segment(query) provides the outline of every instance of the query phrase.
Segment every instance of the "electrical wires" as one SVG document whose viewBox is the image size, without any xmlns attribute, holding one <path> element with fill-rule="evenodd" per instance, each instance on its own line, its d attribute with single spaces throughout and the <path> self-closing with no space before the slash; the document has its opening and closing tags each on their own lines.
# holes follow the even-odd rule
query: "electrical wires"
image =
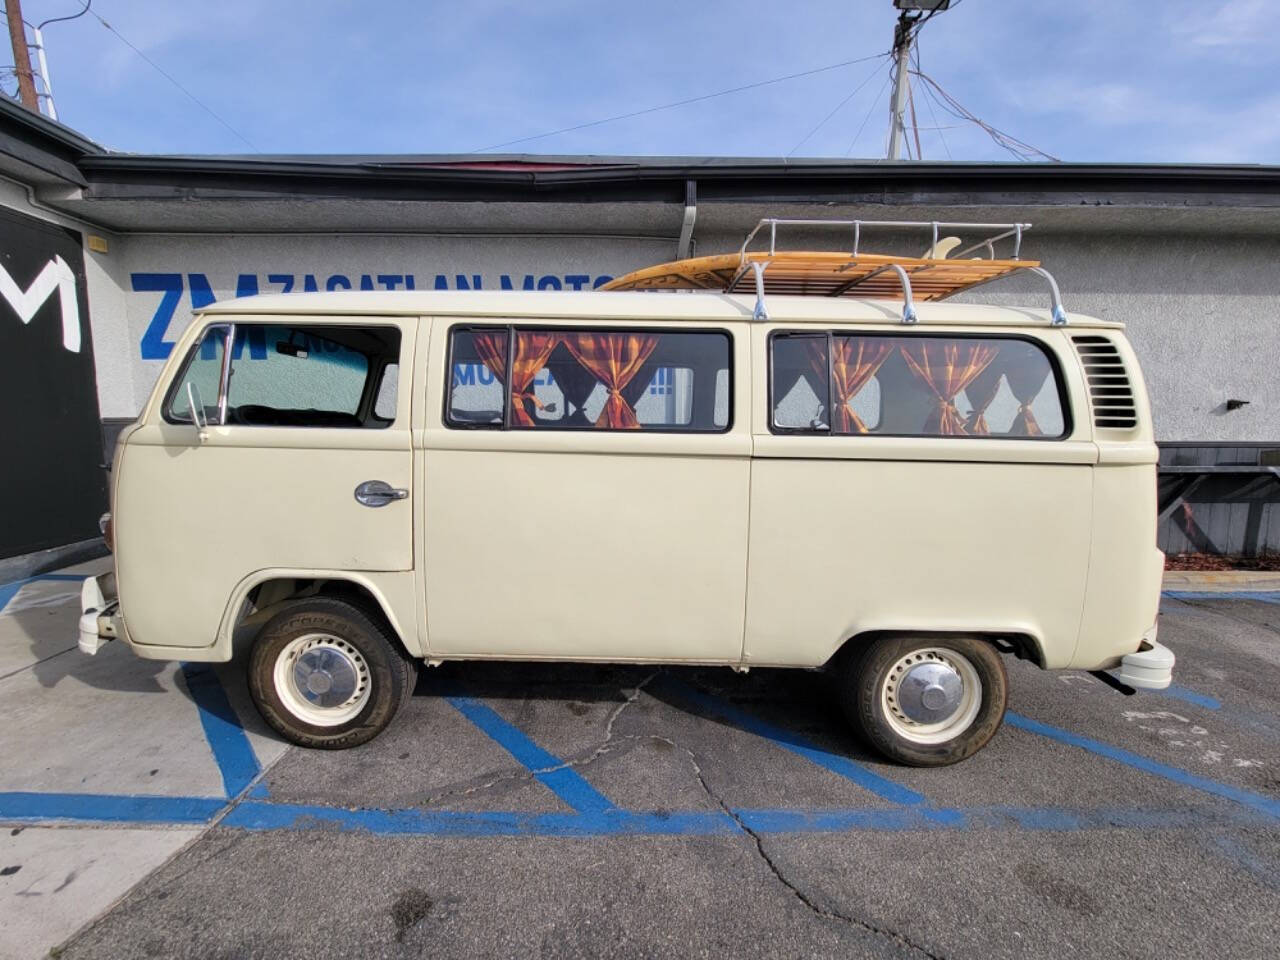
<svg viewBox="0 0 1280 960">
<path fill-rule="evenodd" d="M 1044 160 L 1056 162 L 1060 159 L 998 129 L 975 115 L 942 88 L 940 84 L 917 68 L 910 71 L 911 75 L 919 78 L 926 85 L 922 88 L 945 111 L 953 116 L 977 125 L 999 146 L 1004 149 L 1017 159 L 1025 161 Z"/>
<path fill-rule="evenodd" d="M 619 121 L 708 100 L 728 95 L 817 74 L 878 59 L 886 54 L 878 54 L 845 61 L 809 70 L 744 85 L 708 94 L 685 99 L 543 133 L 511 140 L 476 149 L 473 153 L 480 153 Z"/>
<path fill-rule="evenodd" d="M 797 150 L 824 126 L 862 89 L 873 79 L 879 70 L 878 64 L 867 77 L 861 82 L 842 100 L 786 154 L 786 158 L 790 158 Z M 891 55 L 887 53 L 880 56 L 877 60 Z"/>
<path fill-rule="evenodd" d="M 192 93 L 130 41 L 95 11 L 89 9 L 90 4 L 86 4 L 84 12 L 88 12 L 101 23 L 101 25 L 113 34 L 194 103 L 220 123 L 224 127 L 253 150 L 260 153 L 259 148 L 221 116 Z"/>
</svg>

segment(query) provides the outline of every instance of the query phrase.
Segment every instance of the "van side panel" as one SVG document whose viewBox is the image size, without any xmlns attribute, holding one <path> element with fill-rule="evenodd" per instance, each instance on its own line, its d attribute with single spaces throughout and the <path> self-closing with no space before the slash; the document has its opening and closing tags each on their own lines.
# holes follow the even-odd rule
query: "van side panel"
<svg viewBox="0 0 1280 960">
<path fill-rule="evenodd" d="M 980 463 L 892 460 L 759 458 L 753 464 L 746 659 L 751 664 L 821 665 L 851 636 L 878 630 L 1021 633 L 1039 642 L 1046 667 L 1065 667 L 1075 649 L 1089 552 L 1092 467 L 1087 464 Z M 774 449 L 787 437 L 756 438 Z"/>
<path fill-rule="evenodd" d="M 1087 591 L 1078 648 L 1070 666 L 1086 669 L 1108 668 L 1117 665 L 1121 656 L 1134 652 L 1156 620 L 1163 573 L 1164 556 L 1157 547 L 1157 451 L 1147 389 L 1135 354 L 1127 340 L 1117 332 L 1091 332 L 1095 338 L 1105 337 L 1115 346 L 1132 390 L 1135 419 L 1132 428 L 1099 427 L 1095 432 L 1100 456 L 1095 479 L 1093 538 Z"/>
<path fill-rule="evenodd" d="M 1153 626 L 1157 615 L 1164 559 L 1157 547 L 1156 468 L 1153 464 L 1099 465 L 1095 470 L 1094 529 L 1085 606 L 1078 646 L 1069 666 L 1085 669 L 1113 668 L 1123 654 L 1136 652 L 1144 634 Z"/>
</svg>

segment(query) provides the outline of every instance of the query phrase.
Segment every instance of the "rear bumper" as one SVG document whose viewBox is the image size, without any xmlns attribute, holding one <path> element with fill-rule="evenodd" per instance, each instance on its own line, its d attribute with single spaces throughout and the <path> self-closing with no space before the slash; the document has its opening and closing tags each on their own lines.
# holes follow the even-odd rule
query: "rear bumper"
<svg viewBox="0 0 1280 960">
<path fill-rule="evenodd" d="M 1118 667 L 1108 671 L 1111 675 L 1124 684 L 1137 689 L 1161 690 L 1170 686 L 1176 658 L 1172 651 L 1157 641 L 1157 631 L 1154 626 L 1143 638 L 1138 651 L 1123 656 Z"/>
<path fill-rule="evenodd" d="M 98 577 L 91 577 L 85 580 L 81 592 L 81 616 L 79 621 L 78 646 L 83 653 L 94 655 L 107 643 L 125 635 L 116 590 L 114 573 L 109 573 Z"/>
</svg>

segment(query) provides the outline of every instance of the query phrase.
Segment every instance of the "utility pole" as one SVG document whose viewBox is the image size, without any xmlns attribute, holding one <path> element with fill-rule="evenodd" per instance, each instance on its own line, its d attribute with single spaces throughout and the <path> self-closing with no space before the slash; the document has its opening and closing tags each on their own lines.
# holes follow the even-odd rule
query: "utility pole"
<svg viewBox="0 0 1280 960">
<path fill-rule="evenodd" d="M 891 102 L 891 111 L 887 159 L 893 160 L 901 159 L 903 145 L 905 138 L 905 124 L 909 85 L 908 73 L 911 47 L 915 29 L 922 19 L 926 20 L 949 7 L 951 0 L 894 0 L 894 7 L 901 11 L 895 27 L 893 50 L 896 65 L 894 86 Z"/>
<path fill-rule="evenodd" d="M 23 105 L 35 112 L 39 112 L 38 102 L 19 0 L 5 0 L 7 19 L 19 88 L 20 99 Z"/>
</svg>

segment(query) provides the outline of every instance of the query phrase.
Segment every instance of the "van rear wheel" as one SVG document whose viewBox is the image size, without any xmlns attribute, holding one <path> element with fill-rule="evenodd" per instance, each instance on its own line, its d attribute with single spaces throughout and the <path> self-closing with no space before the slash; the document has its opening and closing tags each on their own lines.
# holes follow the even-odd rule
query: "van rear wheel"
<svg viewBox="0 0 1280 960">
<path fill-rule="evenodd" d="M 381 625 L 359 608 L 339 600 L 317 597 L 294 602 L 266 623 L 255 641 L 249 664 L 249 688 L 256 705 L 268 724 L 288 740 L 303 746 L 338 750 L 370 741 L 388 725 L 412 692 L 416 677 L 415 664 Z"/>
<path fill-rule="evenodd" d="M 944 766 L 972 756 L 990 740 L 1002 722 L 1007 702 L 1007 676 L 998 652 L 987 642 L 967 637 L 898 637 L 881 637 L 870 644 L 860 657 L 850 657 L 842 682 L 843 707 L 851 723 L 862 732 L 871 745 L 888 758 L 911 766 Z"/>
</svg>

